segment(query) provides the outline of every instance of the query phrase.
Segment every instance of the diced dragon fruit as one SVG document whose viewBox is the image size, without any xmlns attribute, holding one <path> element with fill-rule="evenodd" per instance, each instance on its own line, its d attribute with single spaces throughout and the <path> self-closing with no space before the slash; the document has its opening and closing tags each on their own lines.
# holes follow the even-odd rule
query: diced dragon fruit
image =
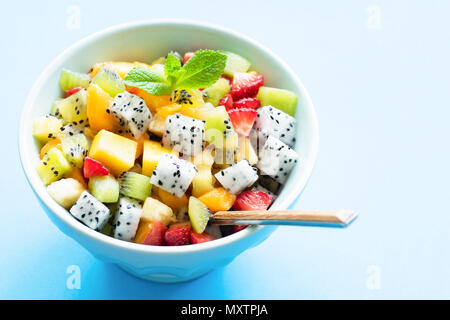
<svg viewBox="0 0 450 320">
<path fill-rule="evenodd" d="M 120 126 L 124 132 L 130 133 L 134 138 L 140 138 L 147 130 L 152 117 L 150 112 L 143 99 L 135 95 L 125 91 L 116 95 L 108 109 L 118 121 Z"/>
<path fill-rule="evenodd" d="M 191 162 L 181 159 L 169 154 L 164 153 L 161 157 L 152 175 L 150 182 L 154 185 L 168 192 L 177 197 L 181 197 L 187 190 L 197 172 L 196 167 Z"/>
<path fill-rule="evenodd" d="M 290 147 L 293 147 L 295 143 L 295 132 L 296 122 L 295 118 L 272 106 L 265 106 L 258 109 L 257 112 L 258 112 L 253 128 L 257 133 L 260 140 L 259 145 L 262 146 L 270 135 L 280 140 L 286 144 Z"/>
<path fill-rule="evenodd" d="M 215 174 L 215 176 L 225 189 L 231 193 L 236 194 L 240 192 L 246 188 L 250 186 L 257 181 L 258 177 L 257 173 L 257 169 L 253 167 L 249 164 L 248 160 L 244 159 L 221 171 Z"/>
<path fill-rule="evenodd" d="M 164 147 L 171 148 L 188 156 L 192 156 L 197 154 L 202 151 L 205 140 L 204 139 L 204 129 L 205 125 L 204 121 L 199 120 L 179 114 L 175 114 L 167 117 L 165 124 L 164 132 L 162 140 Z"/>
<path fill-rule="evenodd" d="M 77 219 L 90 228 L 95 230 L 100 231 L 107 222 L 111 215 L 109 209 L 103 203 L 98 200 L 87 191 L 83 191 L 78 199 L 75 203 L 70 210 L 70 213 Z"/>
<path fill-rule="evenodd" d="M 269 136 L 259 154 L 259 161 L 257 165 L 262 174 L 268 175 L 276 181 L 282 184 L 286 181 L 288 175 L 294 166 L 298 161 L 298 156 L 296 152 L 285 144 L 273 136 Z"/>
</svg>

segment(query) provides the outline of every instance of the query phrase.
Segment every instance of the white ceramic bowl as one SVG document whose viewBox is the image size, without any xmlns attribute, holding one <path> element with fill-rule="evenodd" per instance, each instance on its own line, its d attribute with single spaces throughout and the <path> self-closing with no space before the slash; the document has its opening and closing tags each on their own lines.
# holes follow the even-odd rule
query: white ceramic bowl
<svg viewBox="0 0 450 320">
<path fill-rule="evenodd" d="M 136 276 L 144 279 L 162 282 L 175 282 L 184 281 L 198 277 L 217 267 L 227 264 L 243 251 L 257 245 L 263 241 L 274 231 L 276 227 L 252 227 L 218 240 L 201 244 L 176 247 L 148 246 L 117 240 L 90 229 L 73 218 L 70 213 L 58 205 L 47 193 L 34 168 L 39 160 L 39 148 L 32 135 L 32 120 L 49 112 L 53 100 L 61 94 L 58 82 L 61 69 L 66 68 L 78 71 L 86 71 L 96 62 L 116 60 L 150 62 L 157 57 L 165 55 L 172 49 L 182 53 L 202 48 L 223 49 L 243 55 L 251 60 L 253 69 L 264 75 L 266 85 L 292 90 L 299 96 L 296 117 L 298 122 L 297 131 L 296 149 L 300 157 L 299 164 L 292 172 L 280 195 L 274 203 L 272 209 L 287 209 L 301 193 L 311 173 L 316 157 L 318 145 L 318 131 L 316 115 L 308 94 L 295 73 L 279 58 L 270 51 L 246 36 L 214 25 L 189 21 L 171 20 L 153 20 L 129 23 L 109 28 L 83 39 L 66 50 L 53 61 L 43 72 L 34 85 L 23 108 L 19 132 L 20 155 L 23 168 L 30 184 L 46 213 L 60 230 L 77 241 L 95 256 L 102 260 L 114 263 Z"/>
</svg>

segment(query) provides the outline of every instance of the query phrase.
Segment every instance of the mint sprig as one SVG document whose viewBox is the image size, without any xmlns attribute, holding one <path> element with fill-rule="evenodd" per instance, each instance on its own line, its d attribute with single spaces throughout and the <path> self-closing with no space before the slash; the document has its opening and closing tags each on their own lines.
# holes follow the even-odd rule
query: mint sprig
<svg viewBox="0 0 450 320">
<path fill-rule="evenodd" d="M 124 82 L 127 86 L 139 88 L 155 96 L 168 95 L 174 90 L 179 89 L 196 89 L 209 87 L 216 82 L 223 73 L 226 64 L 227 56 L 217 51 L 209 50 L 198 50 L 182 67 L 180 62 L 174 55 L 170 54 L 166 58 L 164 75 L 147 68 L 137 67 L 133 68 L 127 75 Z"/>
</svg>

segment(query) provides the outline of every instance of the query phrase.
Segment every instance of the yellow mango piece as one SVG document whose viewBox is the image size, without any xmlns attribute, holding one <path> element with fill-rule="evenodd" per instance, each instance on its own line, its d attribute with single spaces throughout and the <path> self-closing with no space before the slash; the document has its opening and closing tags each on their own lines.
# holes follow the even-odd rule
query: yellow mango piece
<svg viewBox="0 0 450 320">
<path fill-rule="evenodd" d="M 179 198 L 160 188 L 158 188 L 158 195 L 162 202 L 168 206 L 175 210 L 178 210 L 184 207 L 187 207 L 189 201 L 186 195 L 184 193 L 182 197 L 179 197 Z"/>
<path fill-rule="evenodd" d="M 180 104 L 172 104 L 158 108 L 157 113 L 160 116 L 164 118 L 166 118 L 170 115 L 173 115 L 181 111 L 182 107 Z"/>
<path fill-rule="evenodd" d="M 151 177 L 155 168 L 159 161 L 163 153 L 178 155 L 170 149 L 162 147 L 160 143 L 155 141 L 145 140 L 143 146 L 143 151 L 142 170 L 142 174 Z"/>
<path fill-rule="evenodd" d="M 199 197 L 197 198 L 206 205 L 211 212 L 224 211 L 230 210 L 236 200 L 236 196 L 226 191 L 224 188 L 220 187 L 221 188 L 215 188 Z"/>
<path fill-rule="evenodd" d="M 115 127 L 117 121 L 112 114 L 107 112 L 108 108 L 111 103 L 113 99 L 110 95 L 103 90 L 96 84 L 90 84 L 87 90 L 87 114 L 91 130 L 98 131 L 104 129 L 109 131 L 113 131 Z"/>
<path fill-rule="evenodd" d="M 211 167 L 203 166 L 199 166 L 201 167 L 197 167 L 198 171 L 195 176 L 192 182 L 192 195 L 195 197 L 199 197 L 207 192 L 212 190 L 214 187 L 214 182 L 213 176 L 211 171 Z"/>
<path fill-rule="evenodd" d="M 113 174 L 117 176 L 121 173 L 133 167 L 137 148 L 137 142 L 119 135 L 106 130 L 101 130 L 95 137 L 92 143 L 89 153 L 89 157 L 99 161 L 109 169 Z"/>
</svg>

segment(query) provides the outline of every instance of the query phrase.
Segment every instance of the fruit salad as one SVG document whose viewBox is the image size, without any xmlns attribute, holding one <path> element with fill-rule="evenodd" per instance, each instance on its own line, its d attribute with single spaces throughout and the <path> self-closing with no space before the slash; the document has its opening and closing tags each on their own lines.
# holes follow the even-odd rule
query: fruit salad
<svg viewBox="0 0 450 320">
<path fill-rule="evenodd" d="M 181 55 L 173 51 L 149 64 L 141 62 L 98 62 L 86 73 L 62 69 L 59 82 L 63 95 L 52 103 L 48 114 L 34 120 L 33 134 L 40 147 L 40 159 L 36 169 L 50 196 L 76 219 L 87 227 L 117 239 L 146 245 L 169 246 L 196 244 L 211 241 L 242 230 L 246 226 L 218 226 L 210 223 L 214 212 L 232 210 L 267 210 L 298 161 L 295 144 L 297 96 L 292 91 L 264 86 L 264 76 L 251 69 L 251 62 L 240 55 L 226 51 L 200 50 Z"/>
</svg>

